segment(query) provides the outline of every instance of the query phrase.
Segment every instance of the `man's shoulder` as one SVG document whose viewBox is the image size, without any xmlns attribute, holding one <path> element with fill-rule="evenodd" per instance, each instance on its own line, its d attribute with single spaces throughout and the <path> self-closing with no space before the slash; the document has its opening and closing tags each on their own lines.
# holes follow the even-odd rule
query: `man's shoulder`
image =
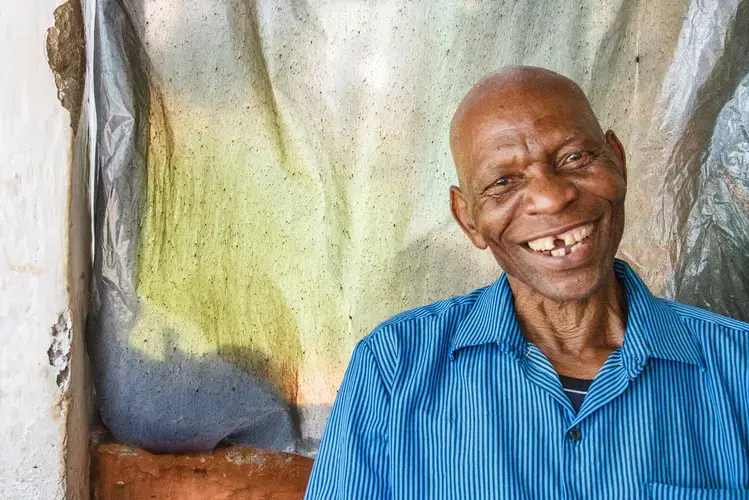
<svg viewBox="0 0 749 500">
<path fill-rule="evenodd" d="M 659 299 L 667 304 L 680 320 L 692 333 L 700 343 L 702 348 L 706 353 L 710 351 L 718 351 L 723 354 L 727 351 L 733 351 L 737 355 L 749 360 L 749 323 L 734 319 L 690 305 L 664 299 Z"/>
<path fill-rule="evenodd" d="M 469 314 L 481 295 L 490 286 L 486 286 L 464 295 L 456 296 L 402 312 L 382 322 L 359 342 L 371 350 L 384 372 L 385 378 L 389 378 L 387 373 L 399 363 L 402 354 L 407 350 L 409 359 L 425 355 L 433 357 L 435 349 L 447 353 L 452 335 Z"/>
<path fill-rule="evenodd" d="M 712 327 L 714 331 L 738 332 L 739 333 L 749 334 L 749 323 L 718 314 L 695 306 L 665 299 L 661 299 L 675 312 L 683 322 L 706 327 Z"/>
</svg>

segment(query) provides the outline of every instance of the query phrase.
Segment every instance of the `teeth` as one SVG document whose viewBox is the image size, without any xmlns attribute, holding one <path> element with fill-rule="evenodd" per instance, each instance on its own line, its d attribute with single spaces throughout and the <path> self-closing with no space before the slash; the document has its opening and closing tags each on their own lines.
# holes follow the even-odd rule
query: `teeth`
<svg viewBox="0 0 749 500">
<path fill-rule="evenodd" d="M 567 246 L 572 245 L 577 242 L 581 241 L 588 236 L 589 236 L 592 230 L 592 226 L 590 225 L 574 228 L 570 230 L 565 233 L 555 236 L 556 240 L 557 239 L 563 240 Z"/>
<path fill-rule="evenodd" d="M 594 226 L 591 224 L 584 226 L 578 227 L 559 235 L 545 237 L 534 240 L 527 243 L 530 248 L 535 251 L 545 251 L 554 250 L 556 240 L 563 240 L 565 246 L 571 246 L 579 248 L 578 243 L 588 237 L 592 232 Z"/>
<path fill-rule="evenodd" d="M 564 248 L 560 248 L 551 251 L 551 255 L 555 257 L 560 257 L 565 255 L 565 253 L 566 253 Z"/>
<path fill-rule="evenodd" d="M 582 245 L 579 241 L 578 243 L 574 244 L 570 249 L 570 253 L 573 253 L 580 249 Z"/>
<path fill-rule="evenodd" d="M 553 235 L 548 237 L 542 238 L 533 241 L 527 242 L 530 248 L 537 251 L 541 251 L 550 250 L 554 248 L 554 239 Z"/>
</svg>

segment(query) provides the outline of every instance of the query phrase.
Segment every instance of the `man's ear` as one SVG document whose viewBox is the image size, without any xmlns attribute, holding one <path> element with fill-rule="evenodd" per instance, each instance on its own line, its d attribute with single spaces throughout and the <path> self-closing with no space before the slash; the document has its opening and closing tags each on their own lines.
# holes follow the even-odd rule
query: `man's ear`
<svg viewBox="0 0 749 500">
<path fill-rule="evenodd" d="M 475 246 L 482 250 L 486 249 L 488 245 L 477 230 L 471 218 L 468 205 L 460 189 L 456 186 L 451 186 L 450 191 L 450 204 L 451 212 L 454 218 L 463 231 L 470 239 Z"/>
<path fill-rule="evenodd" d="M 626 156 L 623 146 L 620 141 L 616 135 L 613 131 L 609 129 L 605 135 L 607 143 L 617 157 L 620 161 L 622 168 L 622 173 L 624 178 L 626 184 L 627 179 Z"/>
</svg>

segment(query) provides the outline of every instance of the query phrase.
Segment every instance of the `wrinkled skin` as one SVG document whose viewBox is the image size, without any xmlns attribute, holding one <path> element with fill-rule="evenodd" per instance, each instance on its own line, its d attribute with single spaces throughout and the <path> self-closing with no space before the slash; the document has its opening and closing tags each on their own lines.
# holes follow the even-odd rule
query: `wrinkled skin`
<svg viewBox="0 0 749 500">
<path fill-rule="evenodd" d="M 472 89 L 458 108 L 451 129 L 451 147 L 460 179 L 460 187 L 453 186 L 450 191 L 451 209 L 456 220 L 477 248 L 490 250 L 508 275 L 519 320 L 528 340 L 537 343 L 559 373 L 591 379 L 614 348 L 621 346 L 624 330 L 624 298 L 613 272 L 613 262 L 624 228 L 624 202 L 626 191 L 626 163 L 622 145 L 612 130 L 604 134 L 582 91 L 571 81 L 555 73 L 537 68 L 520 67 L 505 69 L 485 79 Z M 558 234 L 585 224 L 593 224 L 594 230 L 578 251 L 559 258 L 531 250 L 527 242 Z"/>
</svg>

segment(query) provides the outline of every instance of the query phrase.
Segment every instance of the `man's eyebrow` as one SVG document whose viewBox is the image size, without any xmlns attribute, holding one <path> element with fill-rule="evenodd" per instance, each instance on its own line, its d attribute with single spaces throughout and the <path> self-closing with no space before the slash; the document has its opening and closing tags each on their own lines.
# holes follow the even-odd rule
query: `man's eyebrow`
<svg viewBox="0 0 749 500">
<path fill-rule="evenodd" d="M 495 177 L 498 170 L 509 168 L 516 162 L 519 155 L 516 147 L 499 145 L 493 148 L 480 157 L 476 163 L 478 172 L 479 170 L 485 174 L 474 177 L 484 183 L 484 178 Z"/>
<path fill-rule="evenodd" d="M 579 137 L 581 131 L 580 127 L 576 126 L 575 126 L 572 132 L 564 138 L 560 147 L 565 146 Z"/>
<path fill-rule="evenodd" d="M 574 149 L 582 149 L 588 152 L 598 151 L 602 146 L 602 144 L 594 138 L 586 135 L 569 136 L 556 148 L 557 154 L 562 153 L 565 148 L 571 144 L 575 143 Z"/>
<path fill-rule="evenodd" d="M 473 160 L 482 159 L 486 161 L 487 158 L 500 158 L 501 161 L 506 157 L 514 158 L 519 150 L 523 150 L 523 145 L 517 143 L 517 137 L 501 137 L 495 139 L 489 144 L 477 149 L 472 152 Z"/>
</svg>

